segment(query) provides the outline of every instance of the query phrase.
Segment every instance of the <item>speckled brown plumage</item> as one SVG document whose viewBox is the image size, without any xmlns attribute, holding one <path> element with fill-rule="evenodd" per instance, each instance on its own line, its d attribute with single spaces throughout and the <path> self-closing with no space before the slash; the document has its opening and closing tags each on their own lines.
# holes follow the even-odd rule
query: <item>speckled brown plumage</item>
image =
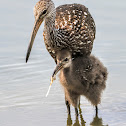
<svg viewBox="0 0 126 126">
<path fill-rule="evenodd" d="M 62 5 L 58 7 L 55 9 L 54 3 L 50 0 L 40 0 L 36 5 L 34 9 L 34 13 L 36 21 L 40 22 L 44 20 L 45 22 L 44 29 L 43 33 L 44 39 L 45 44 L 48 51 L 54 59 L 56 62 L 56 57 L 55 52 L 64 48 L 70 49 L 68 50 L 71 51 L 71 52 L 73 56 L 80 55 L 80 54 L 86 56 L 90 55 L 93 46 L 93 42 L 95 38 L 95 23 L 91 15 L 88 10 L 84 5 L 78 4 L 68 4 Z M 33 30 L 32 38 L 29 47 L 27 54 L 27 58 L 26 61 L 28 60 L 34 39 L 37 32 L 38 28 L 40 25 L 38 25 L 37 29 Z M 47 11 L 44 13 L 42 12 Z"/>
<path fill-rule="evenodd" d="M 95 24 L 93 19 L 90 14 L 88 10 L 84 5 L 76 4 L 65 4 L 67 5 L 63 5 L 56 8 L 56 9 L 55 28 L 58 29 L 58 32 L 57 36 L 53 35 L 53 31 L 51 35 L 50 33 L 52 39 L 52 43 L 53 43 L 51 48 L 50 49 L 50 45 L 47 44 L 49 43 L 47 39 L 45 39 L 47 35 L 47 32 L 43 33 L 44 37 L 44 40 L 46 44 L 47 49 L 51 54 L 54 58 L 55 57 L 55 53 L 52 53 L 60 49 L 67 48 L 71 51 L 73 55 L 79 54 L 88 55 L 91 53 L 95 36 Z M 49 24 L 48 22 L 47 24 Z"/>
</svg>

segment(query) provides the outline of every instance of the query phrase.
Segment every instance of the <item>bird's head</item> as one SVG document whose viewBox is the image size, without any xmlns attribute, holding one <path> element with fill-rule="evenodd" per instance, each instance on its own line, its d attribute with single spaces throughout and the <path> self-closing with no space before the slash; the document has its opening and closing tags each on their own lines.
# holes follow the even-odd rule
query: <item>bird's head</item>
<svg viewBox="0 0 126 126">
<path fill-rule="evenodd" d="M 27 52 L 26 58 L 26 62 L 27 62 L 32 48 L 32 46 L 34 42 L 34 40 L 36 36 L 38 30 L 43 21 L 47 18 L 51 16 L 53 15 L 51 14 L 55 14 L 55 8 L 54 3 L 50 0 L 39 0 L 41 1 L 37 2 L 34 8 L 34 11 L 35 21 L 32 33 L 31 38 Z"/>
<path fill-rule="evenodd" d="M 38 19 L 42 21 L 47 17 L 49 17 L 52 12 L 55 11 L 55 7 L 53 2 L 50 0 L 39 0 L 41 1 L 37 2 L 34 8 L 34 12 L 35 20 L 39 20 Z"/>
<path fill-rule="evenodd" d="M 53 73 L 52 77 L 55 77 L 58 72 L 62 69 L 69 68 L 72 63 L 72 59 L 71 54 L 68 50 L 63 50 L 59 51 L 56 53 L 57 65 Z"/>
</svg>

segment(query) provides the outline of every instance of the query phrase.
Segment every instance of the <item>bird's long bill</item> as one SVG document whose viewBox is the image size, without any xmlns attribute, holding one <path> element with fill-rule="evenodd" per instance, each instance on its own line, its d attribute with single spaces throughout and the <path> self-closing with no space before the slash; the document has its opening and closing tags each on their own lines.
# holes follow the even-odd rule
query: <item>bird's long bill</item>
<svg viewBox="0 0 126 126">
<path fill-rule="evenodd" d="M 54 71 L 52 76 L 51 77 L 51 82 L 48 90 L 46 96 L 47 97 L 49 93 L 51 86 L 53 82 L 56 78 L 55 77 L 58 72 L 58 71 L 62 69 L 63 65 L 64 64 L 61 63 L 57 64 L 57 65 Z"/>
<path fill-rule="evenodd" d="M 26 58 L 26 62 L 27 64 L 28 58 L 29 58 L 32 47 L 32 46 L 34 42 L 34 40 L 36 36 L 38 30 L 40 26 L 43 21 L 43 19 L 39 19 L 41 18 L 38 19 L 35 21 L 32 33 L 30 42 L 28 48 Z"/>
<path fill-rule="evenodd" d="M 53 73 L 52 78 L 55 78 L 56 74 L 63 68 L 63 63 L 62 62 L 58 64 L 57 65 Z"/>
</svg>

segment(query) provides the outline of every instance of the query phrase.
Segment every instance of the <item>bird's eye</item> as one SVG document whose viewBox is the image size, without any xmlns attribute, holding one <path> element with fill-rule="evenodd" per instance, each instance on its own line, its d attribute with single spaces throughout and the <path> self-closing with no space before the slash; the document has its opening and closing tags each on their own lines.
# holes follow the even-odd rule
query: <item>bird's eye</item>
<svg viewBox="0 0 126 126">
<path fill-rule="evenodd" d="M 67 62 L 68 60 L 68 58 L 66 58 L 63 60 Z"/>
<path fill-rule="evenodd" d="M 42 15 L 46 14 L 47 10 L 44 10 L 42 14 L 44 14 Z"/>
</svg>

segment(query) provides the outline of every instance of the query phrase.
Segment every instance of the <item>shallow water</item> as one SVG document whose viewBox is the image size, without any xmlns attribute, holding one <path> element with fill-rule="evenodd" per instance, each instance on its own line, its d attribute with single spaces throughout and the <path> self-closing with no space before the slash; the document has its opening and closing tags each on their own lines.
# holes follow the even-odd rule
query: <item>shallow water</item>
<svg viewBox="0 0 126 126">
<path fill-rule="evenodd" d="M 30 37 L 34 22 L 33 9 L 34 6 L 37 1 L 25 0 L 20 1 L 12 0 L 8 0 L 4 1 L 0 1 L 0 13 L 1 17 L 0 24 L 0 126 L 62 126 L 69 125 L 73 124 L 77 126 L 82 121 L 83 125 L 88 126 L 90 125 L 95 126 L 107 125 L 112 126 L 122 126 L 126 125 L 126 87 L 125 83 L 126 63 L 126 42 L 125 44 L 126 36 L 126 1 L 124 0 L 119 1 L 109 0 L 103 1 L 105 0 L 87 0 L 83 1 L 79 0 L 66 0 L 62 1 L 54 0 L 56 6 L 67 3 L 80 3 L 86 5 L 91 13 L 96 23 L 97 31 L 96 38 L 94 43 L 93 54 L 100 58 L 100 59 L 108 69 L 109 73 L 107 84 L 107 87 L 104 93 L 103 92 L 102 102 L 99 106 L 99 118 L 95 118 L 95 110 L 85 98 L 81 98 L 81 105 L 82 115 L 80 120 L 75 120 L 74 111 L 73 106 L 71 112 L 72 110 L 71 118 L 67 116 L 66 107 L 64 103 L 64 97 L 63 90 L 58 81 L 58 78 L 53 84 L 49 96 L 46 98 L 45 96 L 49 86 L 50 81 L 50 77 L 52 73 L 55 66 L 55 63 L 46 50 L 44 45 L 42 33 L 43 29 L 43 24 L 41 27 L 37 35 L 32 51 L 29 61 L 26 65 L 25 61 L 25 57 Z"/>
</svg>

